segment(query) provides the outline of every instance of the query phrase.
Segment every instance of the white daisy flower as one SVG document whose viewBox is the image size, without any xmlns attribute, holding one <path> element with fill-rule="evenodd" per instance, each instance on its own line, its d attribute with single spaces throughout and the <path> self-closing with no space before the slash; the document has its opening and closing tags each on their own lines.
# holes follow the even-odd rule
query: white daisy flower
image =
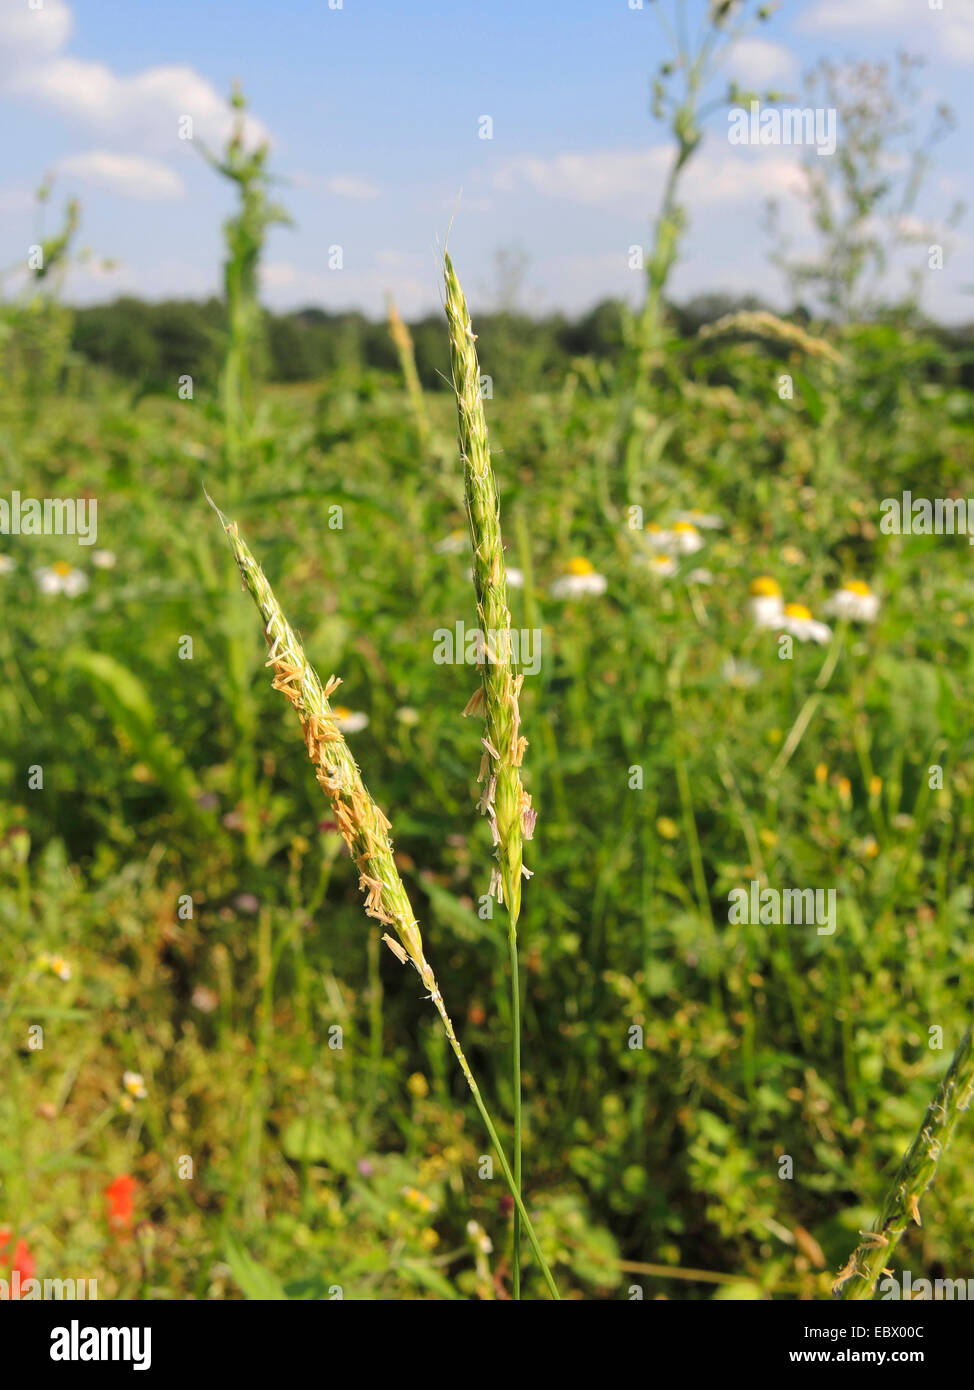
<svg viewBox="0 0 974 1390">
<path fill-rule="evenodd" d="M 733 687 L 743 689 L 750 688 L 758 684 L 762 678 L 761 672 L 751 665 L 728 658 L 721 667 L 721 674 L 724 680 Z"/>
<path fill-rule="evenodd" d="M 92 552 L 91 557 L 91 562 L 94 567 L 100 569 L 113 569 L 116 563 L 116 557 L 114 553 L 108 550 L 100 549 Z"/>
<path fill-rule="evenodd" d="M 333 712 L 336 717 L 336 724 L 339 730 L 344 733 L 355 733 L 361 731 L 369 724 L 369 716 L 363 712 L 354 711 L 342 706 L 333 706 Z"/>
<path fill-rule="evenodd" d="M 674 549 L 681 555 L 691 555 L 703 548 L 704 542 L 693 522 L 678 520 L 673 526 Z"/>
<path fill-rule="evenodd" d="M 16 563 L 11 556 L 0 554 L 0 575 L 12 572 L 16 567 Z"/>
<path fill-rule="evenodd" d="M 695 553 L 703 547 L 704 542 L 695 525 L 691 521 L 677 520 L 671 529 L 663 529 L 655 523 L 648 523 L 645 529 L 646 540 L 652 550 L 662 553 L 688 555 Z"/>
<path fill-rule="evenodd" d="M 776 581 L 771 576 L 759 576 L 750 582 L 750 611 L 755 624 L 760 628 L 780 628 L 784 609 L 781 591 Z"/>
<path fill-rule="evenodd" d="M 571 598 L 590 595 L 602 595 L 607 588 L 607 579 L 597 572 L 588 560 L 583 557 L 574 557 L 569 561 L 564 573 L 551 585 L 550 592 L 554 598 Z"/>
<path fill-rule="evenodd" d="M 831 629 L 825 624 L 814 620 L 810 611 L 805 605 L 794 603 L 785 604 L 780 626 L 786 631 L 802 641 L 811 641 L 821 644 L 827 643 L 831 637 Z"/>
<path fill-rule="evenodd" d="M 713 575 L 707 568 L 697 568 L 690 571 L 686 576 L 686 583 L 695 583 L 701 585 L 709 585 L 713 583 Z"/>
<path fill-rule="evenodd" d="M 139 1073 L 132 1071 L 125 1071 L 123 1075 L 123 1088 L 127 1095 L 135 1099 L 145 1099 L 148 1093 L 145 1085 L 143 1076 Z"/>
<path fill-rule="evenodd" d="M 654 551 L 668 552 L 674 548 L 674 539 L 673 532 L 660 527 L 657 523 L 651 522 L 646 524 L 644 533 L 647 542 Z"/>
<path fill-rule="evenodd" d="M 706 513 L 698 509 L 676 513 L 676 521 L 689 523 L 700 529 L 721 529 L 724 525 L 724 521 L 720 516 Z"/>
<path fill-rule="evenodd" d="M 874 622 L 878 614 L 880 604 L 878 598 L 863 580 L 849 580 L 831 597 L 825 606 L 826 613 L 836 617 L 864 623 Z"/>
<path fill-rule="evenodd" d="M 76 597 L 87 589 L 89 580 L 84 572 L 71 566 L 68 562 L 59 561 L 36 571 L 36 579 L 42 593 L 50 595 L 61 594 L 71 598 Z"/>
<path fill-rule="evenodd" d="M 677 562 L 671 555 L 659 554 L 652 557 L 649 562 L 650 573 L 662 578 L 672 577 L 677 571 Z"/>
<path fill-rule="evenodd" d="M 461 530 L 457 530 L 433 544 L 433 552 L 439 554 L 460 554 L 469 548 L 469 536 L 467 532 Z"/>
</svg>

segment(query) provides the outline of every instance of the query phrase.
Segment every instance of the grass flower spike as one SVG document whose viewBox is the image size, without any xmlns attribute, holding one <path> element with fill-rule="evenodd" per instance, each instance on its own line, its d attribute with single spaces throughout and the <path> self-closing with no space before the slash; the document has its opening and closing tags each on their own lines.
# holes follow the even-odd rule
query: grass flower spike
<svg viewBox="0 0 974 1390">
<path fill-rule="evenodd" d="M 473 552 L 473 576 L 478 615 L 487 643 L 486 660 L 482 667 L 483 685 L 467 706 L 468 715 L 482 711 L 486 724 L 479 781 L 486 784 L 478 805 L 491 822 L 499 871 L 492 878 L 492 890 L 506 902 L 513 922 L 519 918 L 523 870 L 523 839 L 530 836 L 536 816 L 521 783 L 520 767 L 527 740 L 520 735 L 519 697 L 523 676 L 515 675 L 512 662 L 511 619 L 508 603 L 498 494 L 491 464 L 475 340 L 466 303 L 449 255 L 445 256 L 446 313 L 449 325 L 454 384 L 458 406 L 458 442 L 463 463 L 465 495 Z"/>
<path fill-rule="evenodd" d="M 266 663 L 273 671 L 272 687 L 286 696 L 300 719 L 308 755 L 316 769 L 316 777 L 330 801 L 340 832 L 360 872 L 359 887 L 366 894 L 365 913 L 383 925 L 393 926 L 406 954 L 427 984 L 433 979 L 423 954 L 422 938 L 393 858 L 389 821 L 370 796 L 341 731 L 346 713 L 329 702 L 340 681 L 333 674 L 324 685 L 305 657 L 302 645 L 286 620 L 262 570 L 235 527 L 216 509 L 226 532 L 240 573 L 262 616 L 269 655 Z"/>
<path fill-rule="evenodd" d="M 920 1129 L 903 1158 L 874 1231 L 859 1233 L 865 1238 L 836 1277 L 832 1295 L 846 1300 L 861 1301 L 871 1299 L 879 1276 L 889 1264 L 894 1248 L 911 1221 L 921 1225 L 919 1203 L 934 1179 L 938 1163 L 949 1142 L 958 1119 L 974 1100 L 974 1045 L 969 1028 L 958 1047 L 936 1096 L 928 1108 Z"/>
<path fill-rule="evenodd" d="M 521 784 L 520 768 L 527 741 L 520 733 L 519 697 L 524 675 L 515 675 L 498 491 L 492 469 L 474 333 L 464 296 L 449 255 L 445 255 L 445 306 L 449 329 L 453 378 L 458 410 L 458 444 L 463 467 L 465 499 L 473 554 L 472 576 L 481 631 L 485 634 L 486 658 L 481 667 L 482 685 L 467 704 L 464 714 L 483 712 L 485 724 L 478 781 L 485 786 L 477 806 L 489 821 L 498 866 L 491 874 L 490 893 L 507 903 L 509 918 L 508 942 L 511 986 L 514 1179 L 520 1192 L 522 1172 L 521 1065 L 521 1014 L 517 928 L 520 912 L 522 879 L 532 876 L 523 863 L 523 842 L 533 837 L 537 814 Z M 520 1213 L 515 1211 L 513 1227 L 513 1297 L 520 1299 Z"/>
<path fill-rule="evenodd" d="M 383 938 L 401 963 L 410 962 L 418 972 L 432 1000 L 490 1138 L 543 1277 L 553 1298 L 560 1297 L 494 1126 L 456 1034 L 431 966 L 425 958 L 422 936 L 393 856 L 389 821 L 370 795 L 340 729 L 341 719 L 329 700 L 340 682 L 333 674 L 324 685 L 307 659 L 302 644 L 287 621 L 260 566 L 232 523 L 206 495 L 220 518 L 244 582 L 260 612 L 269 649 L 267 664 L 273 671 L 272 687 L 284 694 L 300 718 L 308 755 L 315 767 L 317 779 L 329 799 L 340 832 L 359 870 L 359 887 L 365 895 L 365 912 L 376 921 L 393 927 L 398 940 L 387 933 Z"/>
</svg>

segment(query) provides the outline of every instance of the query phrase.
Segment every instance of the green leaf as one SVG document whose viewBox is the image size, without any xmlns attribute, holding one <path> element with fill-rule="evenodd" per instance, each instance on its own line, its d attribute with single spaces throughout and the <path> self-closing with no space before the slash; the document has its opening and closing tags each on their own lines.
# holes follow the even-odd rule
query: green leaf
<svg viewBox="0 0 974 1390">
<path fill-rule="evenodd" d="M 199 789 L 179 750 L 161 730 L 159 716 L 143 684 L 134 673 L 106 653 L 77 649 L 66 654 L 66 663 L 87 677 L 114 722 L 124 733 L 136 749 L 140 760 L 147 764 L 162 785 L 188 810 L 195 821 L 210 824 L 198 806 Z"/>
<path fill-rule="evenodd" d="M 441 1298 L 452 1301 L 459 1301 L 462 1297 L 444 1277 L 427 1265 L 408 1260 L 402 1260 L 398 1268 L 420 1287 L 437 1294 Z"/>
<path fill-rule="evenodd" d="M 267 1301 L 287 1301 L 287 1295 L 283 1285 L 273 1273 L 257 1262 L 232 1234 L 227 1234 L 225 1241 L 225 1255 L 233 1277 L 248 1300 Z"/>
</svg>

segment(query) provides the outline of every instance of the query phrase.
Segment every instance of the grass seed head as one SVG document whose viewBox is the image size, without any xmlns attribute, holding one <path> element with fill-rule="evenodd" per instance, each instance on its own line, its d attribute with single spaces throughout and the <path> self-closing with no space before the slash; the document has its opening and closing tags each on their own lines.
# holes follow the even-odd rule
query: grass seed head
<svg viewBox="0 0 974 1390">
<path fill-rule="evenodd" d="M 269 654 L 266 665 L 273 670 L 272 688 L 285 695 L 300 719 L 308 755 L 315 767 L 317 780 L 330 800 L 337 825 L 360 872 L 359 887 L 366 894 L 365 912 L 377 921 L 394 928 L 408 956 L 426 982 L 429 967 L 424 959 L 422 938 L 394 860 L 388 819 L 371 797 L 340 729 L 329 699 L 341 682 L 333 674 L 324 686 L 307 659 L 302 644 L 287 621 L 260 566 L 233 524 L 216 507 L 244 582 L 262 615 Z"/>
<path fill-rule="evenodd" d="M 482 665 L 482 700 L 473 696 L 464 713 L 483 712 L 485 722 L 484 751 L 479 780 L 487 785 L 478 805 L 490 821 L 500 873 L 492 875 L 491 892 L 503 895 L 514 923 L 520 913 L 524 831 L 533 832 L 536 816 L 523 789 L 519 770 L 527 741 L 520 734 L 519 696 L 524 676 L 514 674 L 512 660 L 511 617 L 507 602 L 505 569 L 498 494 L 490 456 L 476 342 L 463 292 L 448 253 L 445 257 L 445 306 L 449 327 L 453 380 L 458 405 L 458 443 L 464 470 L 465 499 L 473 551 L 473 576 L 480 630 L 490 635 L 488 656 Z"/>
</svg>

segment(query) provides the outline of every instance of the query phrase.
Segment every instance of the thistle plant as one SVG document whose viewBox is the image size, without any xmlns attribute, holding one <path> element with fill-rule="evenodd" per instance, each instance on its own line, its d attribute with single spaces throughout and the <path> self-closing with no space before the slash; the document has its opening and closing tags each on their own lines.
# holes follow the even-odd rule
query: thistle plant
<svg viewBox="0 0 974 1390">
<path fill-rule="evenodd" d="M 402 964 L 410 963 L 416 969 L 436 1009 L 492 1143 L 524 1229 L 552 1297 L 558 1299 L 558 1292 L 494 1125 L 450 1019 L 432 968 L 425 957 L 421 931 L 396 865 L 389 833 L 392 825 L 371 796 L 340 729 L 329 699 L 341 682 L 334 674 L 324 684 L 308 661 L 302 645 L 284 615 L 263 572 L 239 532 L 207 495 L 223 526 L 244 583 L 261 614 L 269 653 L 266 665 L 273 670 L 272 688 L 284 694 L 299 718 L 308 755 L 315 768 L 317 780 L 328 797 L 340 832 L 358 869 L 360 890 L 365 894 L 365 914 L 396 932 L 382 937 Z"/>
<path fill-rule="evenodd" d="M 484 786 L 477 806 L 489 820 L 497 865 L 491 873 L 490 892 L 508 907 L 513 1032 L 514 1176 L 519 1188 L 521 1179 L 520 995 L 516 929 L 520 913 L 522 879 L 532 876 L 523 863 L 523 841 L 532 837 L 537 816 L 521 783 L 520 768 L 527 741 L 520 733 L 519 697 L 524 675 L 514 673 L 511 619 L 507 598 L 499 499 L 491 461 L 474 333 L 463 292 L 448 253 L 445 257 L 445 306 L 449 326 L 453 379 L 458 409 L 458 444 L 463 464 L 465 499 L 473 552 L 473 576 L 477 610 L 484 641 L 481 684 L 464 710 L 465 716 L 483 712 L 485 729 L 478 783 Z M 519 1297 L 519 1222 L 514 1214 L 514 1297 Z"/>
<path fill-rule="evenodd" d="M 920 1225 L 919 1202 L 933 1181 L 939 1161 L 947 1147 L 958 1119 L 974 1099 L 974 1047 L 972 1043 L 972 1030 L 968 1029 L 957 1048 L 942 1084 L 927 1111 L 920 1129 L 906 1153 L 887 1196 L 880 1216 L 872 1231 L 860 1233 L 865 1237 L 836 1278 L 832 1295 L 841 1299 L 858 1301 L 871 1300 L 877 1279 L 887 1265 L 894 1249 L 911 1220 Z"/>
<path fill-rule="evenodd" d="M 647 275 L 646 298 L 636 331 L 637 386 L 645 381 L 653 356 L 660 346 L 663 322 L 663 293 L 677 257 L 680 241 L 686 231 L 687 217 L 680 199 L 680 188 L 686 168 L 702 143 L 706 118 L 726 103 L 746 102 L 756 95 L 731 81 L 725 95 L 704 102 L 705 91 L 723 55 L 757 22 L 767 21 L 776 6 L 757 3 L 750 14 L 748 0 L 712 0 L 699 33 L 691 38 L 687 0 L 674 0 L 671 8 L 661 1 L 653 7 L 672 54 L 662 62 L 653 80 L 651 109 L 654 119 L 665 122 L 675 141 L 646 267 Z M 768 101 L 779 100 L 777 92 L 766 95 Z M 672 22 L 667 8 L 673 9 Z"/>
<path fill-rule="evenodd" d="M 240 210 L 223 224 L 226 253 L 224 277 L 227 318 L 227 335 L 220 389 L 226 432 L 228 461 L 233 468 L 238 462 L 253 418 L 255 380 L 258 373 L 262 323 L 258 292 L 259 261 L 269 226 L 290 223 L 286 210 L 268 200 L 267 143 L 248 150 L 246 143 L 245 99 L 239 88 L 234 90 L 229 101 L 235 115 L 232 131 L 221 159 L 200 144 L 204 157 L 216 171 L 235 185 L 240 197 Z"/>
</svg>

